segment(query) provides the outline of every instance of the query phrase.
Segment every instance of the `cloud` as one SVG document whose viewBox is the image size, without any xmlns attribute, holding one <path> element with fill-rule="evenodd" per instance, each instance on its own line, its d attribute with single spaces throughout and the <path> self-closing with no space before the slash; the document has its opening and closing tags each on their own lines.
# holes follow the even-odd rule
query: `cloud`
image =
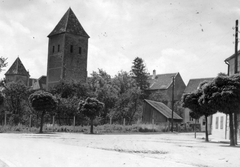
<svg viewBox="0 0 240 167">
<path fill-rule="evenodd" d="M 101 49 L 95 46 L 90 44 L 89 48 L 88 59 L 88 74 L 89 76 L 92 72 L 93 71 L 98 71 L 98 69 L 102 69 L 112 76 L 116 75 L 119 71 L 124 70 L 128 72 L 130 71 L 132 63 L 127 56 L 123 54 L 120 52 L 115 53 L 111 55 L 108 53 L 103 49 Z"/>
<path fill-rule="evenodd" d="M 202 60 L 195 54 L 188 52 L 187 51 L 183 49 L 168 48 L 161 50 L 161 55 L 159 59 L 156 59 L 154 62 L 152 59 L 148 59 L 146 60 L 147 66 L 151 73 L 155 69 L 157 73 L 157 74 L 170 73 L 180 72 L 181 75 L 186 77 L 188 79 L 194 75 L 190 73 L 195 70 L 193 69 L 199 68 L 199 64 L 202 64 Z"/>
</svg>

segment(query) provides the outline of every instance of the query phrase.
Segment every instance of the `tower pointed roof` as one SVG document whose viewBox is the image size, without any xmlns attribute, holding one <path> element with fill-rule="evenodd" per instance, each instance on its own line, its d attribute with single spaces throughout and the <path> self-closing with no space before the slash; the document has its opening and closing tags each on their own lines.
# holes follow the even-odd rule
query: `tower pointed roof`
<svg viewBox="0 0 240 167">
<path fill-rule="evenodd" d="M 14 62 L 7 72 L 6 71 L 5 75 L 22 75 L 29 76 L 29 71 L 28 73 L 21 61 L 19 57 L 14 61 Z"/>
<path fill-rule="evenodd" d="M 70 7 L 61 19 L 53 30 L 48 36 L 48 37 L 59 34 L 68 32 L 69 33 L 70 33 L 82 36 L 89 38 L 89 36 L 83 28 L 82 26 L 73 12 L 71 8 Z"/>
</svg>

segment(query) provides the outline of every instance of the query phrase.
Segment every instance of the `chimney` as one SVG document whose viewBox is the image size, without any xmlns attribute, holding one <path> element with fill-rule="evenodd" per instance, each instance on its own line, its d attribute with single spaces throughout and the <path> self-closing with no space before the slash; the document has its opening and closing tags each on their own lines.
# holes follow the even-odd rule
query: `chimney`
<svg viewBox="0 0 240 167">
<path fill-rule="evenodd" d="M 152 79 L 155 79 L 156 77 L 156 70 L 154 68 L 153 73 Z"/>
</svg>

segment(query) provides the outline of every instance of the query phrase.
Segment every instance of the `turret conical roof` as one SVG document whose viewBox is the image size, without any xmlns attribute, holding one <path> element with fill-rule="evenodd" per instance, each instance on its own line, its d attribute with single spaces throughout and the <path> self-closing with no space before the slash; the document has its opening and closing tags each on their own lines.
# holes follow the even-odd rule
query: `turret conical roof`
<svg viewBox="0 0 240 167">
<path fill-rule="evenodd" d="M 70 7 L 67 11 L 56 26 L 53 30 L 48 36 L 48 37 L 59 34 L 64 33 L 71 33 L 77 35 L 78 35 L 89 38 L 89 36 L 85 31 L 82 26 L 73 12 L 71 8 Z"/>
<path fill-rule="evenodd" d="M 19 57 L 14 61 L 14 62 L 7 72 L 6 71 L 5 75 L 22 75 L 29 76 L 29 71 L 28 73 L 21 61 Z"/>
</svg>

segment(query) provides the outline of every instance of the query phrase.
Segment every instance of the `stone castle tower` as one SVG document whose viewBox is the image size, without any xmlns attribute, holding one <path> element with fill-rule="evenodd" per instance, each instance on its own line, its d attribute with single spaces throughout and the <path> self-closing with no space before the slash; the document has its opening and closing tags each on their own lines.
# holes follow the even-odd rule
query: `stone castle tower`
<svg viewBox="0 0 240 167">
<path fill-rule="evenodd" d="M 48 36 L 49 40 L 48 49 L 48 53 L 47 76 L 47 87 L 49 88 L 53 86 L 61 80 L 74 80 L 86 82 L 87 74 L 87 68 L 88 46 L 88 42 L 89 36 L 84 29 L 71 9 L 70 7 L 67 11 L 53 30 Z"/>
</svg>

